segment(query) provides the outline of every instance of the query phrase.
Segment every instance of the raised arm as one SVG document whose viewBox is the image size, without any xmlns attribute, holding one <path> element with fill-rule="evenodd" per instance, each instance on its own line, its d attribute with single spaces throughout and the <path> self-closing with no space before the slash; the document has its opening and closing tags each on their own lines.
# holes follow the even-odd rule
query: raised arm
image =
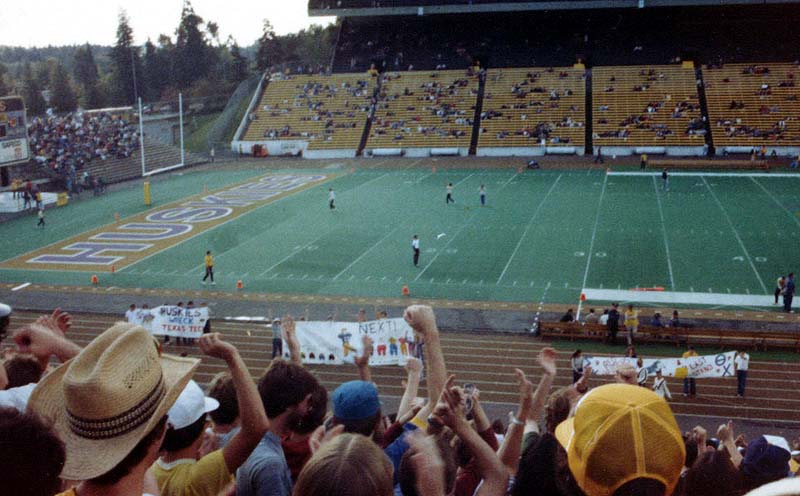
<svg viewBox="0 0 800 496">
<path fill-rule="evenodd" d="M 285 340 L 286 340 L 290 355 L 290 359 L 292 362 L 302 366 L 302 361 L 300 345 L 296 335 L 296 328 L 295 323 L 291 315 L 285 315 L 281 323 L 283 333 Z"/>
<path fill-rule="evenodd" d="M 540 418 L 557 372 L 556 361 L 557 354 L 553 348 L 547 347 L 542 349 L 538 357 L 538 362 L 542 369 L 542 376 L 538 385 L 533 395 L 533 402 L 527 419 L 538 422 Z"/>
<path fill-rule="evenodd" d="M 211 333 L 202 336 L 199 341 L 200 348 L 206 355 L 219 358 L 225 361 L 231 375 L 237 395 L 241 429 L 223 449 L 223 455 L 227 467 L 230 473 L 234 473 L 247 459 L 270 427 L 261 399 L 256 386 L 243 360 L 238 351 L 233 345 L 222 340 L 219 333 Z"/>
<path fill-rule="evenodd" d="M 363 347 L 361 355 L 356 357 L 354 360 L 358 370 L 360 380 L 368 382 L 372 382 L 371 373 L 369 366 L 369 360 L 373 353 L 373 347 L 374 343 L 372 339 L 369 335 L 365 334 L 362 337 L 362 343 Z"/>
<path fill-rule="evenodd" d="M 24 353 L 30 353 L 38 360 L 43 370 L 47 368 L 50 357 L 54 354 L 62 363 L 69 360 L 78 354 L 82 348 L 70 341 L 57 331 L 38 324 L 31 324 L 22 327 L 14 332 L 13 339 L 20 351 Z"/>
<path fill-rule="evenodd" d="M 399 418 L 412 409 L 413 401 L 417 396 L 422 372 L 422 362 L 418 359 L 413 357 L 409 357 L 406 362 L 405 369 L 407 373 L 406 387 L 398 408 L 397 416 Z"/>
<path fill-rule="evenodd" d="M 446 379 L 446 371 L 444 359 L 441 347 L 439 332 L 436 324 L 434 312 L 431 307 L 423 305 L 412 305 L 407 308 L 403 317 L 416 333 L 415 340 L 424 342 L 423 351 L 428 370 L 428 405 L 421 410 L 417 417 L 425 418 L 430 414 L 432 407 L 438 400 L 444 387 Z"/>
<path fill-rule="evenodd" d="M 519 462 L 523 437 L 525 430 L 525 420 L 530 417 L 534 402 L 533 393 L 533 383 L 529 381 L 524 373 L 521 369 L 515 369 L 515 376 L 519 387 L 520 397 L 516 417 L 512 419 L 507 431 L 504 439 L 498 451 L 498 457 L 508 471 L 510 475 L 516 474 Z"/>
</svg>

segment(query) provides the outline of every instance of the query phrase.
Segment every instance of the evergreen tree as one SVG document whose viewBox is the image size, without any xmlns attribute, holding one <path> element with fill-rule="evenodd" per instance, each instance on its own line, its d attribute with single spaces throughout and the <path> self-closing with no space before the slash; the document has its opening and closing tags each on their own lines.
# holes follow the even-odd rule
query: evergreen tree
<svg viewBox="0 0 800 496">
<path fill-rule="evenodd" d="M 44 114 L 46 110 L 46 103 L 41 93 L 41 88 L 33 74 L 30 64 L 26 63 L 22 70 L 21 78 L 23 87 L 22 94 L 27 110 L 28 116 L 36 116 Z"/>
<path fill-rule="evenodd" d="M 269 21 L 265 18 L 264 22 L 262 34 L 258 42 L 258 47 L 256 55 L 256 68 L 260 71 L 265 71 L 272 65 L 276 63 L 281 59 L 278 48 L 278 43 L 274 29 Z"/>
<path fill-rule="evenodd" d="M 58 113 L 62 113 L 74 111 L 77 107 L 77 100 L 67 72 L 61 64 L 57 63 L 51 76 L 51 94 L 50 103 L 52 108 Z"/>
<path fill-rule="evenodd" d="M 92 50 L 88 43 L 83 47 L 80 48 L 75 52 L 73 74 L 75 79 L 81 90 L 81 96 L 80 100 L 83 107 L 87 109 L 102 108 L 104 99 L 99 84 L 99 74 Z"/>
<path fill-rule="evenodd" d="M 138 50 L 133 44 L 133 33 L 126 13 L 122 10 L 119 15 L 119 22 L 117 32 L 117 41 L 111 53 L 111 66 L 112 76 L 110 84 L 110 96 L 112 105 L 131 105 L 135 103 L 140 92 L 137 77 L 141 76 L 141 63 Z"/>
<path fill-rule="evenodd" d="M 175 55 L 176 59 L 176 67 L 175 82 L 179 88 L 186 88 L 196 81 L 206 76 L 209 68 L 209 49 L 207 41 L 200 27 L 203 23 L 203 19 L 196 14 L 190 2 L 185 0 L 177 35 Z"/>
<path fill-rule="evenodd" d="M 237 83 L 247 78 L 248 74 L 248 60 L 241 52 L 240 48 L 234 40 L 229 51 L 231 62 L 231 69 L 229 73 L 229 80 Z"/>
</svg>

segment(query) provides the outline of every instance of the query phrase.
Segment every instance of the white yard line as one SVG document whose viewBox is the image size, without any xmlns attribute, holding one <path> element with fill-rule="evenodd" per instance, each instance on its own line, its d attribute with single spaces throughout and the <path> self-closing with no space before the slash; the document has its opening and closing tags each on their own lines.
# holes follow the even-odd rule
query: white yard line
<svg viewBox="0 0 800 496">
<path fill-rule="evenodd" d="M 510 266 L 512 261 L 522 244 L 522 243 L 534 221 L 538 215 L 542 207 L 546 202 L 546 201 L 563 175 L 564 174 L 560 174 L 547 192 L 529 220 L 519 240 L 507 262 L 496 283 L 499 284 Z"/>
<path fill-rule="evenodd" d="M 704 177 L 702 177 L 702 180 L 711 194 L 713 198 L 721 210 L 729 224 L 740 246 L 744 252 L 747 259 L 761 286 L 764 293 L 768 293 L 767 289 L 750 256 L 750 255 L 736 229 L 729 215 Z"/>
<path fill-rule="evenodd" d="M 298 254 L 304 251 L 305 248 L 312 245 L 330 233 L 332 231 L 327 231 L 321 235 L 313 240 L 307 243 L 296 250 L 292 250 L 292 253 L 291 253 L 262 272 L 259 276 L 264 276 L 276 267 Z"/>
<path fill-rule="evenodd" d="M 590 247 L 587 253 L 587 262 L 582 284 L 581 285 L 582 288 L 586 287 L 592 258 L 593 258 L 593 248 L 595 243 L 597 230 L 601 211 L 600 209 L 606 188 L 608 178 L 608 174 L 605 173 L 600 196 L 597 207 L 595 220 L 590 243 Z M 576 320 L 580 318 L 580 314 L 583 302 L 579 301 L 576 316 Z"/>
<path fill-rule="evenodd" d="M 332 280 L 336 280 L 358 262 L 365 256 L 393 234 L 402 226 L 398 226 L 392 230 L 365 251 L 339 273 L 335 276 L 334 276 Z"/>
<path fill-rule="evenodd" d="M 772 200 L 792 218 L 794 222 L 800 226 L 800 220 L 780 202 L 778 198 L 776 197 L 758 181 L 753 177 L 750 179 L 757 185 L 766 193 L 770 196 Z"/>
<path fill-rule="evenodd" d="M 658 207 L 661 223 L 663 237 L 667 259 L 671 289 L 675 291 L 675 285 L 672 265 L 666 229 L 665 226 L 665 222 L 660 195 L 657 185 L 656 176 L 652 176 Z"/>
</svg>

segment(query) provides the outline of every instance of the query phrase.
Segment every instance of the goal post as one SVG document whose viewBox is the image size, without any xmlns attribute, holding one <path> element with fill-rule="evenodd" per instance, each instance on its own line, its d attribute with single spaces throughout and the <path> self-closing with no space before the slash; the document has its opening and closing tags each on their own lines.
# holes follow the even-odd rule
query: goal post
<svg viewBox="0 0 800 496">
<path fill-rule="evenodd" d="M 144 114 L 141 96 L 138 100 L 139 128 L 142 177 L 146 178 L 153 175 L 181 168 L 185 166 L 184 123 L 183 100 L 182 93 L 179 93 L 178 98 L 179 141 L 180 145 L 180 162 L 169 165 L 162 165 L 148 171 L 148 161 L 146 152 L 145 141 L 147 138 L 144 131 Z"/>
</svg>

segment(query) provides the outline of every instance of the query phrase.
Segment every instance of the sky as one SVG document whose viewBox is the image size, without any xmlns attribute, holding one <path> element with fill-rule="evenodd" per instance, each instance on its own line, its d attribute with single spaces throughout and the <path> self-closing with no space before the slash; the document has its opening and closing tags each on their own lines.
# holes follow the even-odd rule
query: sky
<svg viewBox="0 0 800 496">
<path fill-rule="evenodd" d="M 0 45 L 31 47 L 52 45 L 56 46 L 88 43 L 109 46 L 114 44 L 120 9 L 124 9 L 128 14 L 137 44 L 142 44 L 149 38 L 155 41 L 160 33 L 169 34 L 172 38 L 179 22 L 183 0 L 2 0 L 3 5 L 0 11 Z M 196 13 L 205 20 L 218 23 L 222 42 L 231 34 L 241 46 L 248 46 L 260 37 L 264 18 L 269 19 L 278 35 L 296 32 L 313 24 L 326 25 L 336 20 L 330 17 L 307 17 L 307 0 L 193 0 L 192 4 Z"/>
</svg>

